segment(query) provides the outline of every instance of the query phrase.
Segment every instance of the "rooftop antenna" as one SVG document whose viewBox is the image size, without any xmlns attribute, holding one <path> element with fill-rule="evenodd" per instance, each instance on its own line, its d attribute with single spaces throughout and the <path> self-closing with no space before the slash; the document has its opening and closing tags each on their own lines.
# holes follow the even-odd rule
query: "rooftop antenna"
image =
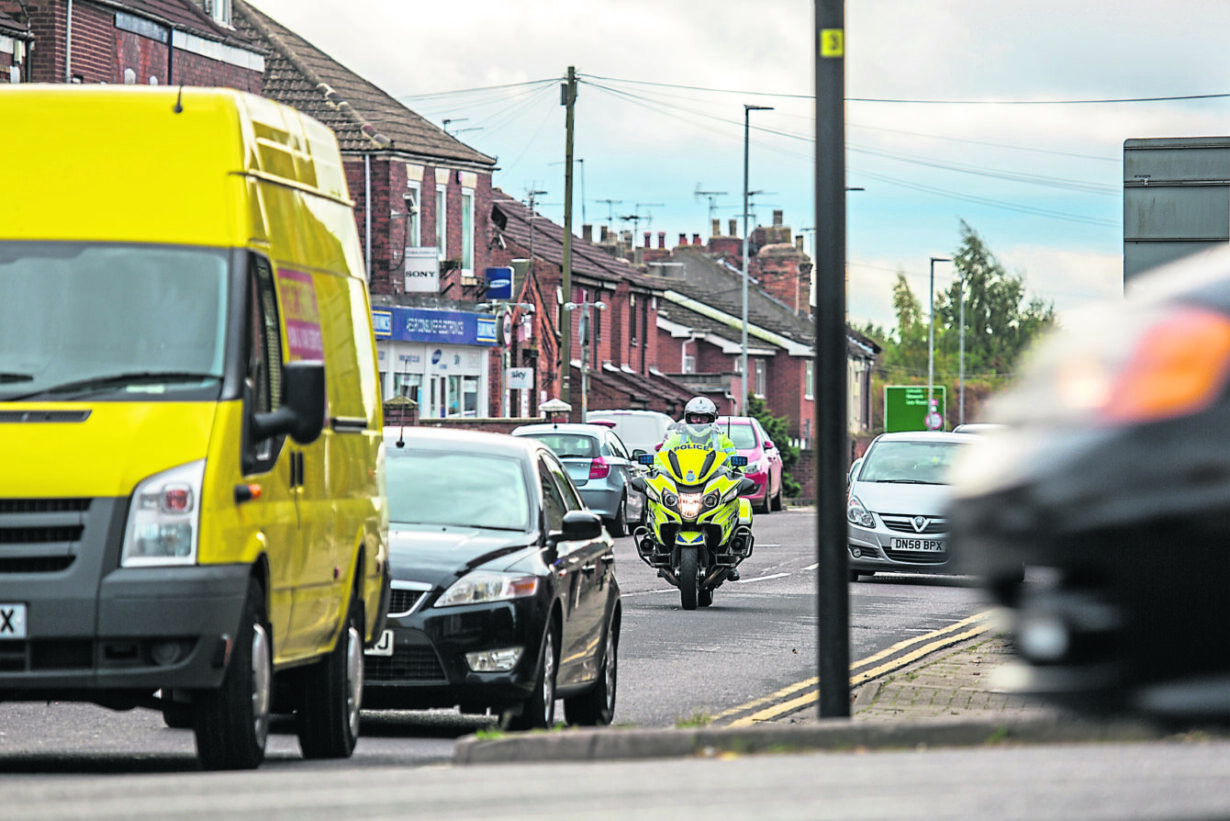
<svg viewBox="0 0 1230 821">
<path fill-rule="evenodd" d="M 727 196 L 729 192 L 715 191 L 707 191 L 701 190 L 700 183 L 697 183 L 694 193 L 694 197 L 698 200 L 702 197 L 707 198 L 709 202 L 708 211 L 709 224 L 712 224 L 715 212 L 717 209 L 717 197 L 722 196 Z"/>
<path fill-rule="evenodd" d="M 184 86 L 181 84 L 178 89 L 177 98 L 173 111 L 174 113 L 178 114 L 183 112 L 182 101 L 182 95 Z"/>
<path fill-rule="evenodd" d="M 595 202 L 604 203 L 608 205 L 608 214 L 607 227 L 609 229 L 614 218 L 613 213 L 613 204 L 622 204 L 622 200 L 604 199 L 599 199 Z"/>
</svg>

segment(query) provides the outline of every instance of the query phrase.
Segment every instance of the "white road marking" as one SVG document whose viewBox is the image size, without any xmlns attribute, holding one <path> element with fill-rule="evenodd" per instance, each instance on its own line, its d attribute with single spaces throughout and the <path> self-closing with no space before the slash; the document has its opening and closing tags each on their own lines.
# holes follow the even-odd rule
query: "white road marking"
<svg viewBox="0 0 1230 821">
<path fill-rule="evenodd" d="M 739 584 L 743 584 L 786 577 L 792 574 L 783 572 L 781 573 L 747 579 L 743 579 L 734 583 Z"/>
<path fill-rule="evenodd" d="M 814 570 L 818 568 L 818 563 L 814 563 L 802 569 L 805 572 Z"/>
</svg>

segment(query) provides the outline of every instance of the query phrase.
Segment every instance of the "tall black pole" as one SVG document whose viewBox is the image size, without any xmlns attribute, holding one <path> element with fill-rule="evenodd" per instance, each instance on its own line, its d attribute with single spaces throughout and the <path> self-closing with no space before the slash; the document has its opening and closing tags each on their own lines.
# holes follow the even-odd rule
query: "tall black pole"
<svg viewBox="0 0 1230 821">
<path fill-rule="evenodd" d="M 568 66 L 566 82 L 561 86 L 561 105 L 566 106 L 565 127 L 565 167 L 564 224 L 561 275 L 561 289 L 564 303 L 571 302 L 572 196 L 572 175 L 575 103 L 577 95 L 577 83 L 575 67 Z M 561 304 L 559 311 L 561 334 L 560 392 L 558 397 L 566 403 L 570 403 L 571 316 Z M 569 419 L 578 419 L 577 414 L 571 413 Z M 584 421 L 583 416 L 577 421 Z"/>
<path fill-rule="evenodd" d="M 846 303 L 845 299 L 844 32 L 844 0 L 815 0 L 815 81 L 816 109 L 815 172 L 816 280 L 814 404 L 817 559 L 819 718 L 849 717 L 849 607 L 845 471 L 848 460 Z"/>
</svg>

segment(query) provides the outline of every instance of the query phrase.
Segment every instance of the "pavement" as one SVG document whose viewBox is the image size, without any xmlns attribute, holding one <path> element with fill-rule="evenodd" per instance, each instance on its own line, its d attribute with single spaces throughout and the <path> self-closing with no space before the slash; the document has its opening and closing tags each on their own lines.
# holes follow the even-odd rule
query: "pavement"
<svg viewBox="0 0 1230 821">
<path fill-rule="evenodd" d="M 950 644 L 936 643 L 925 655 L 854 677 L 849 717 L 820 719 L 815 697 L 779 694 L 778 705 L 724 724 L 716 721 L 706 726 L 645 729 L 612 727 L 593 729 L 570 728 L 524 733 L 494 733 L 463 737 L 455 745 L 453 764 L 461 765 L 506 762 L 636 759 L 686 756 L 701 757 L 810 750 L 841 751 L 975 746 L 992 744 L 1150 741 L 1175 736 L 1174 732 L 1137 719 L 1088 719 L 1004 689 L 995 680 L 1013 656 L 1005 638 L 986 627 L 959 635 Z"/>
</svg>

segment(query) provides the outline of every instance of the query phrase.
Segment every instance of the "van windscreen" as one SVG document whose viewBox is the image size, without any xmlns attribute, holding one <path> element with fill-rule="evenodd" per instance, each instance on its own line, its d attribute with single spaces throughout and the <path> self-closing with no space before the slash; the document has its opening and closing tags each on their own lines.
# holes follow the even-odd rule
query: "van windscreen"
<svg viewBox="0 0 1230 821">
<path fill-rule="evenodd" d="M 114 393 L 151 400 L 170 393 L 221 384 L 224 364 L 228 258 L 225 250 L 104 243 L 0 242 L 0 400 L 39 397 L 71 399 Z"/>
</svg>

